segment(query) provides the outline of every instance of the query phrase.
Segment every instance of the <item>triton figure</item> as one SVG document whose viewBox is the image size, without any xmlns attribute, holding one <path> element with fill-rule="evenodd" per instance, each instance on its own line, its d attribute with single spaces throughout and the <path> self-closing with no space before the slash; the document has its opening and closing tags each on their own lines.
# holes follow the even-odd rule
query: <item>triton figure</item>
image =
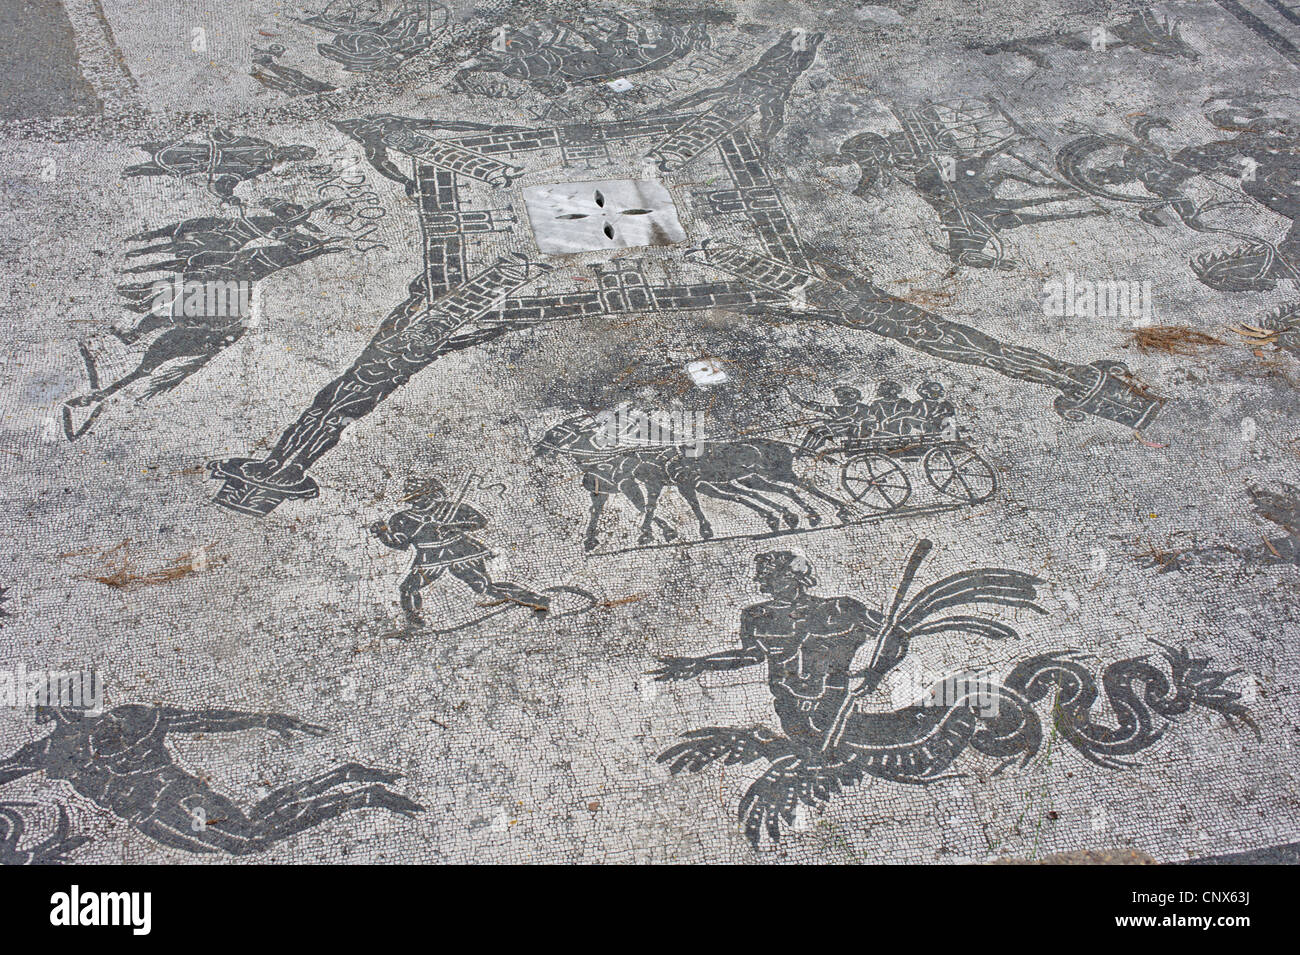
<svg viewBox="0 0 1300 955">
<path fill-rule="evenodd" d="M 996 771 L 1037 753 L 1046 735 L 1033 705 L 1052 698 L 1054 730 L 1081 755 L 1098 766 L 1114 769 L 1131 765 L 1127 758 L 1159 742 L 1172 720 L 1199 705 L 1257 730 L 1239 695 L 1222 685 L 1234 672 L 1215 670 L 1208 658 L 1192 656 L 1185 648 L 1163 647 L 1169 675 L 1143 655 L 1111 663 L 1098 681 L 1070 652 L 1040 654 L 1016 665 L 1002 681 L 991 675 L 941 679 L 916 703 L 889 712 L 870 705 L 870 697 L 918 637 L 946 633 L 998 640 L 1019 636 L 1013 626 L 973 610 L 971 605 L 998 605 L 1046 614 L 1035 602 L 1042 580 L 1017 570 L 989 567 L 954 573 L 907 596 L 932 544 L 922 539 L 912 551 L 887 612 L 874 611 L 851 597 L 820 597 L 810 592 L 816 582 L 808 561 L 786 550 L 757 556 L 756 582 L 769 599 L 741 611 L 740 647 L 698 657 L 661 657 L 653 676 L 662 681 L 691 679 L 711 671 L 728 671 L 763 664 L 782 735 L 764 727 L 712 727 L 691 731 L 658 757 L 674 772 L 700 772 L 715 761 L 730 765 L 765 760 L 771 764 L 741 798 L 738 814 L 755 847 L 764 833 L 779 840 L 782 822 L 792 824 L 797 805 L 817 806 L 868 776 L 917 785 L 943 778 L 967 748 L 1002 761 Z M 1098 723 L 1092 710 L 1099 697 L 1098 682 L 1119 725 Z"/>
</svg>

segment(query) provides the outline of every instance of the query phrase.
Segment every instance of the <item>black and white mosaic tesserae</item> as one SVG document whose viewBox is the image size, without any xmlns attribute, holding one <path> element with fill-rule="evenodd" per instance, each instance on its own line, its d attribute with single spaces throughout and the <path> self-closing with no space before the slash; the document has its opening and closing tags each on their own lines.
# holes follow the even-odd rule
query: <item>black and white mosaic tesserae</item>
<svg viewBox="0 0 1300 955">
<path fill-rule="evenodd" d="M 13 864 L 220 859 L 261 862 L 969 862 L 1128 846 L 1170 862 L 1295 842 L 1296 585 L 1300 578 L 1300 239 L 1300 14 L 1284 2 L 1088 3 L 1065 12 L 1032 3 L 487 3 L 363 0 L 218 5 L 69 0 L 61 6 L 95 108 L 47 109 L 0 127 L 12 156 L 5 255 L 18 322 L 0 372 L 10 542 L 0 573 L 0 859 Z"/>
</svg>

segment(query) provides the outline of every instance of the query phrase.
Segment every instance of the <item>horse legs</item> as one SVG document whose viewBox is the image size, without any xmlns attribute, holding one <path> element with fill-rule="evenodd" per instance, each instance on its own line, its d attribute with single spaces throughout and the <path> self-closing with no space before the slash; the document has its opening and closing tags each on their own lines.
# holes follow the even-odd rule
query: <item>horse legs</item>
<svg viewBox="0 0 1300 955">
<path fill-rule="evenodd" d="M 108 330 L 124 344 L 133 345 L 143 336 L 172 324 L 172 316 L 151 313 L 146 315 L 131 328 L 125 331 L 114 328 Z"/>
<path fill-rule="evenodd" d="M 799 489 L 815 498 L 834 507 L 837 516 L 842 520 L 850 516 L 850 512 L 844 501 L 838 499 L 826 493 L 795 475 L 792 468 L 787 467 L 784 474 L 780 473 L 774 475 L 774 479 L 782 483 Z M 783 491 L 804 506 L 799 498 L 788 491 Z"/>
<path fill-rule="evenodd" d="M 248 813 L 254 819 L 264 817 L 279 811 L 283 807 L 292 803 L 321 795 L 332 789 L 352 783 L 395 784 L 403 774 L 375 769 L 356 762 L 349 762 L 297 784 L 288 785 L 269 794 Z"/>
<path fill-rule="evenodd" d="M 653 528 L 655 510 L 664 486 L 662 483 L 653 483 L 647 482 L 645 494 L 645 504 L 638 544 L 649 544 L 654 541 Z"/>
<path fill-rule="evenodd" d="M 138 232 L 127 237 L 126 242 L 135 243 L 167 238 L 169 242 L 164 244 L 164 247 L 170 246 L 175 240 L 175 225 L 165 226 L 152 230 Z M 129 257 L 134 253 L 128 253 Z"/>
<path fill-rule="evenodd" d="M 772 531 L 779 531 L 782 524 L 778 506 L 751 489 L 738 486 L 733 483 L 715 484 L 701 482 L 698 487 L 701 492 L 713 497 L 734 502 L 752 510 L 762 517 Z M 763 503 L 755 503 L 755 499 Z"/>
<path fill-rule="evenodd" d="M 590 496 L 589 518 L 584 537 L 584 551 L 594 550 L 598 544 L 597 529 L 600 517 L 609 496 L 607 491 L 589 488 Z"/>
<path fill-rule="evenodd" d="M 608 473 L 585 472 L 583 485 L 590 495 L 589 517 L 584 537 L 584 550 L 590 552 L 598 546 L 598 523 L 611 493 L 617 491 L 629 500 L 643 516 L 641 543 L 648 543 L 647 536 L 651 527 L 657 527 L 666 542 L 677 538 L 677 531 L 666 522 L 654 516 L 653 504 L 648 508 L 634 474 L 617 475 Z M 661 482 L 655 492 L 656 501 L 663 486 Z M 654 482 L 646 482 L 649 487 Z"/>
<path fill-rule="evenodd" d="M 655 503 L 664 486 L 661 480 L 655 492 L 655 502 L 648 504 L 640 489 L 637 479 L 634 475 L 625 477 L 618 483 L 618 489 L 643 515 L 643 538 L 648 532 L 648 528 L 652 525 L 658 528 L 665 542 L 675 540 L 678 535 L 676 530 L 664 520 L 654 516 Z M 646 480 L 647 494 L 655 482 L 651 480 Z M 650 543 L 649 539 L 642 539 L 640 543 Z"/>
<path fill-rule="evenodd" d="M 701 539 L 706 540 L 711 539 L 714 535 L 713 529 L 704 512 L 699 499 L 696 486 L 687 482 L 682 482 L 675 485 L 687 502 L 697 521 Z"/>
<path fill-rule="evenodd" d="M 408 798 L 387 788 L 383 783 L 393 781 L 397 774 L 386 773 L 355 764 L 349 764 L 306 783 L 286 786 L 274 792 L 254 807 L 245 818 L 235 820 L 233 836 L 244 841 L 242 846 L 228 850 L 237 855 L 263 851 L 279 841 L 338 817 L 364 808 L 382 808 L 409 817 L 424 810 L 422 806 Z M 333 788 L 353 782 L 369 782 L 359 788 L 339 791 Z"/>
<path fill-rule="evenodd" d="M 1036 180 L 1030 177 L 1008 172 L 1004 172 L 983 178 L 990 191 L 994 192 L 1004 182 L 1009 180 L 1040 188 L 1058 188 L 1062 183 L 1048 180 Z M 1078 198 L 1080 193 L 1064 193 L 1058 195 L 1063 197 Z"/>
<path fill-rule="evenodd" d="M 738 484 L 761 491 L 765 491 L 782 495 L 793 501 L 805 511 L 806 518 L 810 526 L 817 526 L 821 521 L 820 515 L 806 502 L 799 495 L 789 488 L 756 474 L 752 474 L 737 479 Z M 788 526 L 793 528 L 798 526 L 798 516 L 789 511 L 783 509 L 782 514 Z"/>
</svg>

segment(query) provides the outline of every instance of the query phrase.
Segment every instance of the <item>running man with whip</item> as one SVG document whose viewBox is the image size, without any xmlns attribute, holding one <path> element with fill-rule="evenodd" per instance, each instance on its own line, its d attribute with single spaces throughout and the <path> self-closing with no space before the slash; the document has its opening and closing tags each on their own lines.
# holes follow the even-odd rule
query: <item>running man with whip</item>
<svg viewBox="0 0 1300 955">
<path fill-rule="evenodd" d="M 484 515 L 463 501 L 475 476 L 471 474 L 465 481 L 454 500 L 448 500 L 444 487 L 434 478 L 407 479 L 403 499 L 409 506 L 370 526 L 371 533 L 387 546 L 396 550 L 414 549 L 415 555 L 411 568 L 399 588 L 401 606 L 410 625 L 423 627 L 421 590 L 448 572 L 476 593 L 507 603 L 530 607 L 540 614 L 550 610 L 550 596 L 507 581 L 492 580 L 485 563 L 493 554 L 487 546 L 470 536 L 470 532 L 484 529 L 488 523 Z"/>
</svg>

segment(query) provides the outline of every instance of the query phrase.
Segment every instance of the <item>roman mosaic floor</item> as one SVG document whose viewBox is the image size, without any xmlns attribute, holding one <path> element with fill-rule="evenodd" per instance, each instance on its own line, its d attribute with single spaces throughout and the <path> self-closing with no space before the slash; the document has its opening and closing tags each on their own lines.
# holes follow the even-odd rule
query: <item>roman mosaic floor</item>
<svg viewBox="0 0 1300 955">
<path fill-rule="evenodd" d="M 1175 862 L 1272 850 L 1300 841 L 1296 748 L 1300 669 L 1300 5 L 1284 0 L 1167 3 L 902 0 L 878 3 L 410 0 L 62 0 L 2 13 L 3 260 L 9 301 L 0 379 L 0 859 L 7 863 L 643 862 L 968 863 L 1110 849 Z"/>
</svg>

